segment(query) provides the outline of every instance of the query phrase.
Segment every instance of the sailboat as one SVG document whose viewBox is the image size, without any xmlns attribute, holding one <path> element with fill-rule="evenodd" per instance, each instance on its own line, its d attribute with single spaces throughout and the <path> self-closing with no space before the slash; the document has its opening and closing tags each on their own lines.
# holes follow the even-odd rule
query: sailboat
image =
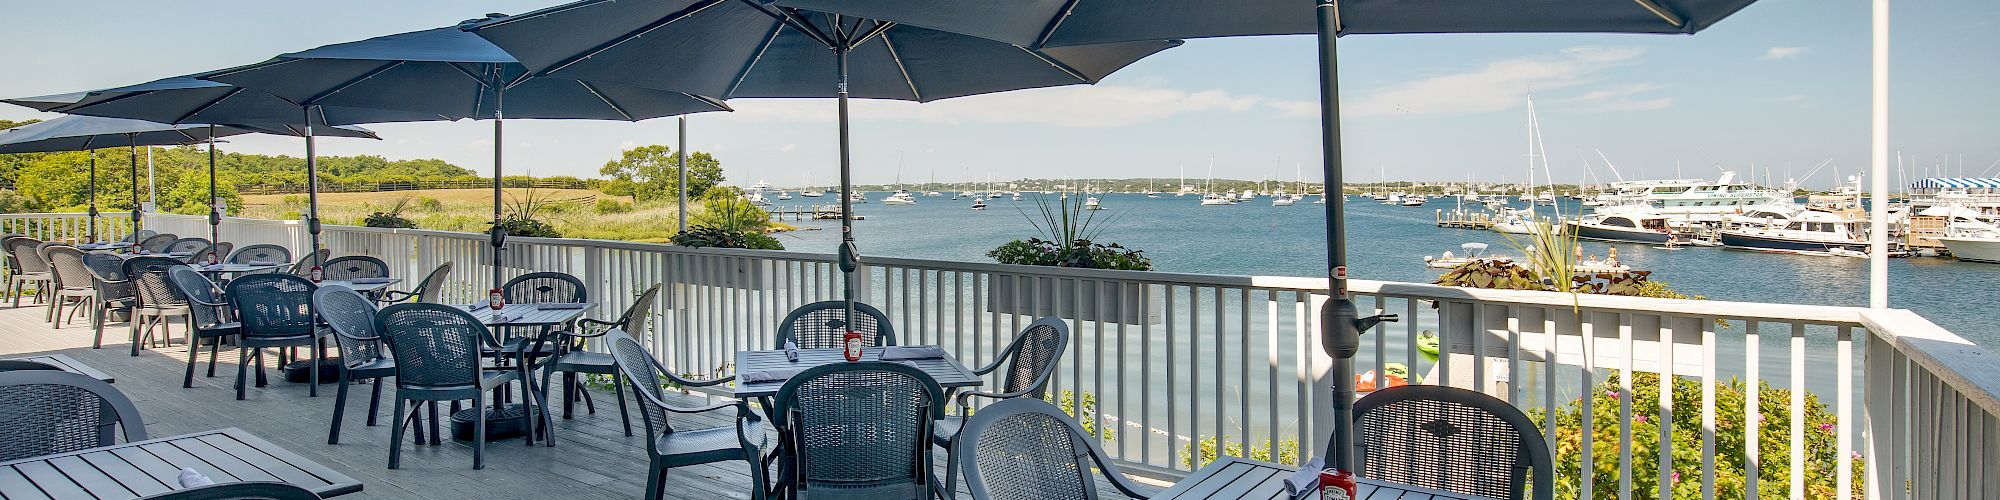
<svg viewBox="0 0 2000 500">
<path fill-rule="evenodd" d="M 901 167 L 899 166 L 897 178 L 897 190 L 882 199 L 882 204 L 891 206 L 904 205 L 912 205 L 916 204 L 916 200 L 910 192 L 903 188 L 900 177 L 901 171 Z"/>
<path fill-rule="evenodd" d="M 811 187 L 810 176 L 810 170 L 808 170 L 805 175 L 805 181 L 800 193 L 800 196 L 810 198 L 817 198 L 823 196 L 824 192 L 815 189 Z"/>
</svg>

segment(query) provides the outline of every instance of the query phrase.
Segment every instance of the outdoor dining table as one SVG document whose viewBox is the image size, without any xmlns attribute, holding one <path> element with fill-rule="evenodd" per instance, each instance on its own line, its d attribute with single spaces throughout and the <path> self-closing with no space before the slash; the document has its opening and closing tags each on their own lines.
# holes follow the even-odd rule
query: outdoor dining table
<svg viewBox="0 0 2000 500">
<path fill-rule="evenodd" d="M 316 284 L 321 287 L 337 285 L 345 287 L 365 295 L 387 288 L 392 285 L 402 282 L 402 278 L 362 278 L 354 280 L 324 280 Z"/>
<path fill-rule="evenodd" d="M 282 264 L 256 264 L 234 263 L 219 263 L 221 264 L 193 266 L 197 271 L 207 275 L 223 275 L 256 272 L 278 268 Z"/>
<path fill-rule="evenodd" d="M 1283 481 L 1298 468 L 1273 463 L 1233 457 L 1222 457 L 1180 480 L 1171 488 L 1150 498 L 1157 500 L 1170 499 L 1275 499 L 1316 498 L 1318 493 L 1312 490 L 1296 498 L 1289 494 Z M 1487 498 L 1357 477 L 1358 488 L 1355 500 L 1397 499 L 1416 500 L 1492 500 Z"/>
<path fill-rule="evenodd" d="M 361 482 L 237 428 L 227 428 L 0 463 L 0 491 L 7 498 L 99 499 L 129 499 L 182 489 L 179 480 L 182 468 L 191 468 L 218 484 L 245 481 L 281 481 L 305 488 L 324 498 L 362 491 Z"/>
<path fill-rule="evenodd" d="M 44 354 L 38 355 L 4 358 L 0 358 L 5 360 L 26 361 L 49 365 L 63 371 L 84 375 L 108 383 L 116 383 L 115 378 L 83 363 L 67 355 L 61 354 Z"/>
<path fill-rule="evenodd" d="M 129 248 L 134 244 L 127 242 L 100 242 L 98 243 L 86 243 L 76 245 L 76 248 L 83 251 L 92 251 L 119 250 Z"/>
<path fill-rule="evenodd" d="M 546 333 L 559 326 L 570 323 L 583 315 L 591 308 L 589 303 L 504 304 L 501 310 L 493 310 L 488 304 L 478 303 L 459 306 L 490 328 L 515 327 L 535 332 L 525 339 L 524 348 L 516 353 L 516 367 L 522 383 L 527 385 L 530 394 L 541 394 L 531 374 L 536 367 L 530 364 L 529 354 L 540 350 L 547 340 Z M 546 417 L 548 408 L 545 400 L 526 403 L 507 403 L 505 399 L 496 397 L 487 418 L 487 437 L 489 441 L 505 439 L 521 435 L 512 431 L 528 432 L 537 428 L 535 415 L 531 415 L 527 405 L 533 403 L 538 410 L 536 414 Z M 469 408 L 453 413 L 450 417 L 454 422 L 467 423 L 476 421 L 480 409 Z M 554 445 L 553 436 L 552 432 L 544 434 L 550 447 Z"/>
<path fill-rule="evenodd" d="M 781 370 L 803 370 L 822 365 L 847 362 L 842 349 L 798 349 L 798 361 L 789 361 L 784 350 L 737 351 L 735 359 L 737 373 L 766 372 Z M 955 389 L 982 385 L 983 381 L 971 370 L 962 364 L 947 352 L 941 358 L 889 361 L 904 363 L 922 370 L 934 379 L 948 392 Z M 733 396 L 739 399 L 773 397 L 784 384 L 784 380 L 764 381 L 745 383 L 740 380 L 733 387 Z M 862 361 L 880 361 L 884 347 L 863 348 Z"/>
<path fill-rule="evenodd" d="M 128 259 L 145 256 L 164 257 L 179 259 L 184 261 L 194 255 L 194 252 L 156 252 L 138 253 L 118 252 L 113 254 L 124 259 Z"/>
</svg>

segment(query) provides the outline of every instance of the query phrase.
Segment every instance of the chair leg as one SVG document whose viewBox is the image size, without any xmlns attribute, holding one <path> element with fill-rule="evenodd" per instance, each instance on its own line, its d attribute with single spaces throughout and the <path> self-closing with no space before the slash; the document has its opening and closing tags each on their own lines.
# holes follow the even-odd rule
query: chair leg
<svg viewBox="0 0 2000 500">
<path fill-rule="evenodd" d="M 477 409 L 475 419 L 473 433 L 474 461 L 473 470 L 483 470 L 483 452 L 485 447 L 486 435 L 487 412 L 484 406 L 484 394 L 476 394 L 473 405 Z"/>
<path fill-rule="evenodd" d="M 236 395 L 236 399 L 240 401 L 245 399 L 245 387 L 247 371 L 250 356 L 253 351 L 259 351 L 259 349 L 253 349 L 245 347 L 239 347 L 239 368 L 235 383 Z"/>
<path fill-rule="evenodd" d="M 95 312 L 92 323 L 94 331 L 93 349 L 101 349 L 104 327 L 108 314 L 108 307 L 98 307 Z"/>
<path fill-rule="evenodd" d="M 366 425 L 371 427 L 377 425 L 377 414 L 379 411 L 379 399 L 381 394 L 382 384 L 382 378 L 378 377 L 373 379 Z"/>
<path fill-rule="evenodd" d="M 128 323 L 128 331 L 130 339 L 130 355 L 135 357 L 139 355 L 141 336 L 141 327 L 146 321 L 146 316 L 136 306 L 133 311 L 131 320 Z"/>
<path fill-rule="evenodd" d="M 211 378 L 215 376 L 215 371 L 217 363 L 217 358 L 220 346 L 222 344 L 225 337 L 218 336 L 211 339 L 209 360 L 207 370 L 207 377 Z"/>
<path fill-rule="evenodd" d="M 594 398 L 586 389 L 582 384 L 575 382 L 576 378 L 572 377 L 572 383 L 577 385 L 577 390 L 579 397 L 585 405 L 587 414 L 595 415 Z"/>
<path fill-rule="evenodd" d="M 955 485 L 958 469 L 958 462 L 959 458 L 955 451 L 956 447 L 950 446 L 946 446 L 947 459 L 943 497 L 947 499 L 954 498 L 955 492 Z"/>
<path fill-rule="evenodd" d="M 650 464 L 647 481 L 645 497 L 646 500 L 658 500 L 664 495 L 664 481 L 667 469 L 656 461 Z"/>
<path fill-rule="evenodd" d="M 329 431 L 328 445 L 333 445 L 337 444 L 344 415 L 350 381 L 348 372 L 343 368 L 340 376 L 339 385 L 337 389 L 336 400 Z"/>
<path fill-rule="evenodd" d="M 183 388 L 191 388 L 200 352 L 198 345 L 190 345 L 188 351 L 188 356 L 187 365 L 185 370 Z"/>
<path fill-rule="evenodd" d="M 410 424 L 405 418 L 403 412 L 406 400 L 399 393 L 393 406 L 393 419 L 395 426 L 392 430 L 391 448 L 388 465 L 388 469 L 397 469 L 400 464 L 400 453 L 404 428 Z"/>
<path fill-rule="evenodd" d="M 320 364 L 321 358 L 319 349 L 315 347 L 309 347 L 310 357 L 311 362 L 308 366 L 309 374 L 309 397 L 317 397 L 317 390 L 320 380 Z M 280 369 L 284 368 L 281 364 Z"/>
<path fill-rule="evenodd" d="M 622 377 L 618 375 L 612 375 L 611 377 L 619 406 L 621 421 L 626 436 L 632 436 L 632 429 L 626 405 L 626 398 L 623 393 L 622 384 Z"/>
<path fill-rule="evenodd" d="M 441 445 L 441 436 L 443 432 L 440 427 L 442 421 L 439 415 L 438 406 L 436 401 L 429 402 L 430 432 L 430 445 Z M 451 414 L 455 414 L 459 411 L 458 401 L 453 401 L 451 407 Z"/>
<path fill-rule="evenodd" d="M 573 408 L 575 400 L 578 398 L 578 389 L 576 386 L 574 373 L 564 372 L 562 379 L 564 401 L 563 404 L 563 413 L 562 417 L 566 420 L 573 418 Z M 548 386 L 548 371 L 545 371 L 544 380 L 544 385 L 545 391 Z"/>
<path fill-rule="evenodd" d="M 265 349 L 257 348 L 253 356 L 255 363 L 255 386 L 259 388 L 267 387 L 268 383 L 264 367 L 264 353 Z M 281 369 L 284 364 L 281 353 L 278 365 Z"/>
</svg>

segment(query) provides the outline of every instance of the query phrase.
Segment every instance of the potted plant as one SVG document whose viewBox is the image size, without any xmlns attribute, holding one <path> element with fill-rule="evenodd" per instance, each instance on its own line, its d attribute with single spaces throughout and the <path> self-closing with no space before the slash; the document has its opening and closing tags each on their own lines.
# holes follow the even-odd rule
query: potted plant
<svg viewBox="0 0 2000 500">
<path fill-rule="evenodd" d="M 675 245 L 698 248 L 723 248 L 773 250 L 784 250 L 783 244 L 765 233 L 770 225 L 768 213 L 744 199 L 734 189 L 709 188 L 704 195 L 701 210 L 690 215 L 690 228 L 673 236 L 671 240 Z M 678 281 L 697 285 L 726 287 L 735 289 L 758 290 L 770 289 L 773 285 L 770 261 L 753 261 L 746 259 L 716 258 L 715 266 L 705 266 L 709 271 L 697 272 Z"/>
<path fill-rule="evenodd" d="M 1064 277 L 1059 272 L 1035 275 L 993 276 L 989 291 L 989 304 L 995 311 L 1034 316 L 1055 316 L 1079 320 L 1139 324 L 1155 321 L 1160 317 L 1160 287 L 1150 284 Z M 1099 218 L 1101 211 L 1088 209 L 1083 203 L 1060 197 L 1052 203 L 1047 196 L 1038 196 L 1034 201 L 1037 213 L 1022 212 L 1039 234 L 1028 239 L 1010 241 L 988 252 L 988 256 L 1003 264 L 1136 271 L 1151 271 L 1153 262 L 1140 250 L 1128 248 L 1116 243 L 1096 243 L 1106 227 L 1118 219 L 1117 215 Z"/>
</svg>

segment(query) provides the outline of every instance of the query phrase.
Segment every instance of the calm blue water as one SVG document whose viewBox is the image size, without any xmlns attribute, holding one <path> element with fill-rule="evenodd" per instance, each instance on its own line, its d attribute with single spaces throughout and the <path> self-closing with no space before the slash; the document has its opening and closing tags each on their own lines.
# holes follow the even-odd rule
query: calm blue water
<svg viewBox="0 0 2000 500">
<path fill-rule="evenodd" d="M 1144 250 L 1159 271 L 1249 275 L 1324 276 L 1324 206 L 1304 203 L 1289 207 L 1271 207 L 1268 198 L 1233 206 L 1201 207 L 1194 196 L 1150 198 L 1135 194 L 1101 195 L 1105 209 L 1097 214 L 1106 229 L 1097 240 Z M 1867 301 L 1867 261 L 1863 259 L 1768 254 L 1705 248 L 1661 250 L 1645 245 L 1588 242 L 1586 253 L 1603 255 L 1607 246 L 1616 246 L 1621 261 L 1685 292 L 1715 300 L 1865 306 Z M 1037 235 L 1028 218 L 1036 213 L 1032 194 L 1020 201 L 992 200 L 988 211 L 969 211 L 970 200 L 921 197 L 915 206 L 858 205 L 857 212 L 868 220 L 856 222 L 856 238 L 863 255 L 988 262 L 985 252 L 1007 241 Z M 1513 253 L 1503 237 L 1489 231 L 1441 229 L 1433 226 L 1434 211 L 1455 207 L 1447 198 L 1418 209 L 1363 201 L 1347 203 L 1350 267 L 1355 278 L 1429 283 L 1437 274 L 1422 265 L 1421 257 L 1457 250 L 1463 242 L 1487 242 L 1495 253 Z M 1961 336 L 1988 347 L 2000 345 L 2000 312 L 1993 308 L 1987 291 L 2000 289 L 2000 265 L 1965 263 L 1935 258 L 1893 259 L 1890 264 L 1891 306 L 1910 309 Z M 832 252 L 838 239 L 837 222 L 787 222 L 810 229 L 777 236 L 789 249 Z M 796 198 L 779 204 L 804 204 L 808 199 Z M 868 193 L 871 201 L 885 193 Z"/>
</svg>

